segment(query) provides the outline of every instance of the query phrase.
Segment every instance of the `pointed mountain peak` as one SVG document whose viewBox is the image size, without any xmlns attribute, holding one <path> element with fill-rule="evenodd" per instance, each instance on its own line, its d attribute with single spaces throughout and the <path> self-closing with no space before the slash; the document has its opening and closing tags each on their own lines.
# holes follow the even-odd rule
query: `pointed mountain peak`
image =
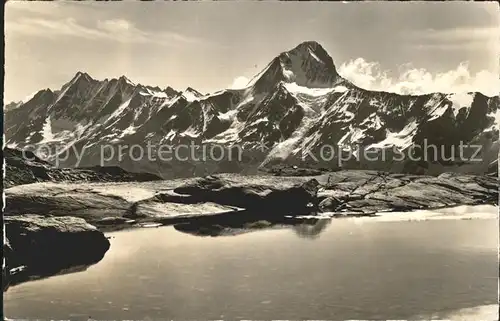
<svg viewBox="0 0 500 321">
<path fill-rule="evenodd" d="M 169 86 L 168 86 L 162 91 L 164 92 L 169 96 L 175 96 L 181 93 L 179 92 L 173 88 Z"/>
<path fill-rule="evenodd" d="M 202 94 L 198 91 L 194 89 L 191 87 L 187 87 L 185 91 L 188 92 L 192 93 L 198 96 L 203 96 L 203 94 Z"/>
<path fill-rule="evenodd" d="M 204 95 L 191 87 L 187 87 L 185 91 L 181 94 L 189 101 L 194 101 L 198 99 Z"/>
<path fill-rule="evenodd" d="M 337 72 L 332 58 L 318 42 L 312 41 L 307 41 L 300 44 L 294 48 L 284 53 L 280 54 L 279 58 L 283 68 L 286 82 L 295 83 L 300 86 L 312 88 L 324 88 L 333 86 L 338 81 L 340 77 Z"/>
<path fill-rule="evenodd" d="M 136 86 L 136 84 L 134 83 L 128 78 L 124 75 L 123 75 L 118 78 L 118 79 L 121 83 L 130 84 L 128 85 Z"/>
<path fill-rule="evenodd" d="M 63 85 L 60 91 L 63 92 L 68 89 L 71 88 L 77 88 L 82 86 L 86 86 L 92 82 L 94 81 L 94 79 L 84 72 L 78 71 L 73 77 L 70 81 Z"/>
<path fill-rule="evenodd" d="M 318 51 L 319 52 L 326 52 L 326 50 L 316 41 L 305 41 L 301 43 L 294 48 L 288 51 L 289 52 L 298 51 L 302 51 L 311 50 L 314 52 Z"/>
<path fill-rule="evenodd" d="M 327 52 L 322 45 L 315 41 L 307 41 L 298 45 L 292 49 L 288 51 L 281 54 L 281 56 L 288 56 L 286 57 L 295 56 L 300 56 L 304 60 L 309 60 L 311 59 L 324 64 L 331 68 L 335 69 L 335 66 L 333 60 Z"/>
<path fill-rule="evenodd" d="M 78 71 L 72 79 L 73 83 L 75 81 L 82 81 L 80 80 L 88 81 L 92 81 L 93 79 L 90 75 L 85 72 Z"/>
<path fill-rule="evenodd" d="M 311 88 L 330 88 L 343 79 L 337 73 L 333 60 L 322 46 L 317 41 L 305 41 L 290 50 L 283 52 L 277 57 L 260 73 L 253 78 L 249 85 L 262 89 L 274 87 L 278 82 L 282 81 L 286 83 L 294 83 L 299 86 Z"/>
</svg>

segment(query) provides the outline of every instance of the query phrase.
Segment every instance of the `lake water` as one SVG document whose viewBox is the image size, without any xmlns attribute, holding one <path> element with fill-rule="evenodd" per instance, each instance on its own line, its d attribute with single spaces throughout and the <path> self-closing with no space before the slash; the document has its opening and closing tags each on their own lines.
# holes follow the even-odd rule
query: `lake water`
<svg viewBox="0 0 500 321">
<path fill-rule="evenodd" d="M 497 207 L 474 207 L 481 213 L 486 212 L 491 216 L 467 220 L 430 219 L 418 220 L 337 219 L 320 222 L 320 228 L 301 226 L 259 231 L 235 236 L 215 237 L 201 237 L 181 233 L 170 227 L 113 232 L 110 249 L 102 261 L 82 272 L 63 275 L 13 286 L 4 295 L 4 313 L 9 318 L 67 319 L 86 319 L 90 317 L 101 320 L 134 319 L 331 319 L 434 319 L 497 320 L 498 264 L 498 222 L 495 218 Z"/>
</svg>

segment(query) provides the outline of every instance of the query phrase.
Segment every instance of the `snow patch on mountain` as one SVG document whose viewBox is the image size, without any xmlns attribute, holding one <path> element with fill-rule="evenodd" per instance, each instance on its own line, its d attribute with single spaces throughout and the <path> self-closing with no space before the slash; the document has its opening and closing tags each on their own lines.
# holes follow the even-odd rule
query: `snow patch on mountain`
<svg viewBox="0 0 500 321">
<path fill-rule="evenodd" d="M 192 138 L 196 138 L 200 136 L 200 132 L 195 128 L 192 126 L 191 126 L 182 133 L 180 134 L 183 136 L 187 136 Z"/>
<path fill-rule="evenodd" d="M 400 150 L 403 150 L 409 147 L 413 142 L 413 138 L 416 132 L 418 125 L 415 120 L 408 123 L 401 131 L 397 132 L 392 132 L 386 128 L 386 138 L 380 142 L 369 145 L 367 149 L 377 148 L 381 148 L 396 147 Z"/>
<path fill-rule="evenodd" d="M 60 92 L 57 98 L 53 104 L 54 105 L 56 105 L 65 95 L 71 86 L 73 84 L 70 84 L 66 86 L 66 88 Z"/>
<path fill-rule="evenodd" d="M 175 138 L 175 137 L 177 133 L 175 130 L 170 130 L 165 137 L 166 140 L 169 141 Z"/>
<path fill-rule="evenodd" d="M 355 127 L 351 125 L 349 125 L 349 131 L 350 137 L 349 135 L 350 143 L 353 144 L 357 144 L 360 140 L 366 136 L 365 133 L 368 130 L 364 128 L 363 129 L 361 128 Z"/>
<path fill-rule="evenodd" d="M 197 100 L 198 97 L 197 97 L 191 93 L 189 92 L 185 92 L 182 94 L 188 101 L 192 102 L 196 100 Z"/>
<path fill-rule="evenodd" d="M 140 95 L 145 96 L 150 96 L 154 98 L 164 98 L 166 99 L 171 98 L 167 93 L 163 91 L 153 90 L 146 88 L 146 91 L 143 91 L 139 92 Z"/>
<path fill-rule="evenodd" d="M 36 132 L 31 132 L 26 136 L 25 143 L 27 144 L 31 143 L 31 140 L 33 136 L 34 136 Z"/>
<path fill-rule="evenodd" d="M 427 120 L 430 121 L 436 119 L 442 116 L 449 108 L 449 102 L 444 101 L 444 98 L 439 97 L 432 97 L 429 102 L 425 105 L 425 107 L 429 106 L 432 108 L 427 114 L 431 117 Z M 430 102 L 434 102 L 434 104 L 430 105 Z"/>
<path fill-rule="evenodd" d="M 297 154 L 301 150 L 302 146 L 298 145 L 305 135 L 314 124 L 316 120 L 315 118 L 304 117 L 301 122 L 296 131 L 287 139 L 277 144 L 272 148 L 267 157 L 267 160 L 275 158 L 285 159 L 291 155 Z"/>
<path fill-rule="evenodd" d="M 474 98 L 474 94 L 472 93 L 456 93 L 452 94 L 449 94 L 447 97 L 452 103 L 453 112 L 455 116 L 457 115 L 459 111 L 463 108 L 465 108 L 469 110 Z"/>
<path fill-rule="evenodd" d="M 182 94 L 187 101 L 192 102 L 200 99 L 200 98 L 204 96 L 200 93 L 191 88 L 187 88 Z"/>
<path fill-rule="evenodd" d="M 258 95 L 254 96 L 255 95 L 251 92 L 247 92 L 249 93 L 244 93 L 246 94 L 242 100 L 236 105 L 235 109 L 237 109 L 246 104 L 253 101 L 260 101 L 262 97 L 262 94 L 257 96 Z"/>
<path fill-rule="evenodd" d="M 117 117 L 122 114 L 127 107 L 129 107 L 130 103 L 132 99 L 132 97 L 131 97 L 123 103 L 110 115 L 109 119 L 112 119 Z"/>
<path fill-rule="evenodd" d="M 339 86 L 335 86 L 333 89 L 334 92 L 338 92 L 341 93 L 345 92 L 349 90 L 347 87 L 340 85 Z"/>
<path fill-rule="evenodd" d="M 137 127 L 134 127 L 132 124 L 124 130 L 122 132 L 118 138 L 122 138 L 126 136 L 131 135 L 137 132 Z"/>
<path fill-rule="evenodd" d="M 320 61 L 322 60 L 318 58 L 314 53 L 311 48 L 308 48 L 308 51 L 311 56 L 318 62 L 323 64 L 325 62 Z"/>
<path fill-rule="evenodd" d="M 169 99 L 165 99 L 161 105 L 157 108 L 157 110 L 161 110 L 163 108 L 169 108 L 175 104 L 175 103 L 179 101 L 182 96 L 183 95 L 179 95 L 177 96 Z"/>
<path fill-rule="evenodd" d="M 381 129 L 383 126 L 382 121 L 378 115 L 374 112 L 371 114 L 360 123 L 360 126 L 366 127 L 365 126 L 375 130 Z"/>
<path fill-rule="evenodd" d="M 48 115 L 43 126 L 40 134 L 41 134 L 43 138 L 42 139 L 39 143 L 46 143 L 54 140 L 54 135 L 52 131 L 52 127 L 50 115 L 49 117 Z"/>
<path fill-rule="evenodd" d="M 233 121 L 235 118 L 237 114 L 238 110 L 234 109 L 235 110 L 229 110 L 228 112 L 224 113 L 220 113 L 216 116 L 222 121 Z"/>
<path fill-rule="evenodd" d="M 211 143 L 226 144 L 236 143 L 240 140 L 239 135 L 241 131 L 245 128 L 246 124 L 243 122 L 239 121 L 237 117 L 234 117 L 231 126 L 226 130 L 222 132 L 210 139 L 206 140 L 207 143 Z"/>
<path fill-rule="evenodd" d="M 123 76 L 127 84 L 132 85 L 130 86 L 135 86 L 137 85 L 128 78 L 124 76 Z"/>
<path fill-rule="evenodd" d="M 299 86 L 297 83 L 293 82 L 291 83 L 285 83 L 284 85 L 287 90 L 291 93 L 296 93 L 303 94 L 316 97 L 319 96 L 323 96 L 335 90 L 335 88 L 311 88 L 303 86 Z"/>
<path fill-rule="evenodd" d="M 249 125 L 249 126 L 253 126 L 263 122 L 269 122 L 269 120 L 267 116 L 256 120 L 250 124 Z"/>
</svg>

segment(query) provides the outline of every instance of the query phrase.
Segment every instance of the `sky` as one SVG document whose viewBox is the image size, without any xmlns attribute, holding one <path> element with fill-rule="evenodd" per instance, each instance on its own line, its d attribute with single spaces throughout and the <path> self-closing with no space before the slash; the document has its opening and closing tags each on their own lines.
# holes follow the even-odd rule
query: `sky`
<svg viewBox="0 0 500 321">
<path fill-rule="evenodd" d="M 43 88 L 58 89 L 79 71 L 86 72 L 96 79 L 115 78 L 124 75 L 136 83 L 182 90 L 189 86 L 206 93 L 226 88 L 240 88 L 281 52 L 291 49 L 303 41 L 314 40 L 319 42 L 331 56 L 340 74 L 363 88 L 408 93 L 467 91 L 481 91 L 490 95 L 497 95 L 500 88 L 499 76 L 500 24 L 499 5 L 495 2 L 355 2 L 351 3 L 250 1 L 221 2 L 31 2 L 9 1 L 5 7 L 5 101 L 18 101 Z"/>
</svg>

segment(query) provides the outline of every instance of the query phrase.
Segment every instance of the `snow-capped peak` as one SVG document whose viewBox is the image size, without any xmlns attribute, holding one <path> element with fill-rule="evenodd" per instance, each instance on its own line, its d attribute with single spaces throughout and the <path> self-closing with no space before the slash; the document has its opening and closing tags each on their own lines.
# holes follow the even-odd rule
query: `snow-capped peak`
<svg viewBox="0 0 500 321">
<path fill-rule="evenodd" d="M 182 92 L 182 95 L 189 101 L 195 101 L 204 96 L 202 94 L 189 86 L 186 90 Z"/>
<path fill-rule="evenodd" d="M 74 83 L 78 81 L 86 81 L 88 82 L 93 80 L 93 79 L 90 75 L 85 72 L 78 71 L 70 82 Z"/>
<path fill-rule="evenodd" d="M 249 86 L 256 86 L 260 88 L 272 87 L 277 83 L 281 81 L 289 83 L 294 83 L 299 86 L 311 88 L 331 88 L 342 79 L 337 72 L 333 60 L 319 43 L 314 41 L 306 41 L 291 49 L 280 54 L 267 65 L 265 69 L 258 74 L 250 81 Z"/>
<path fill-rule="evenodd" d="M 281 65 L 285 78 L 288 82 L 294 82 L 301 86 L 312 88 L 328 88 L 338 81 L 339 76 L 337 73 L 333 60 L 322 46 L 318 43 L 314 41 L 308 41 L 300 44 L 294 48 L 279 55 Z"/>
</svg>

